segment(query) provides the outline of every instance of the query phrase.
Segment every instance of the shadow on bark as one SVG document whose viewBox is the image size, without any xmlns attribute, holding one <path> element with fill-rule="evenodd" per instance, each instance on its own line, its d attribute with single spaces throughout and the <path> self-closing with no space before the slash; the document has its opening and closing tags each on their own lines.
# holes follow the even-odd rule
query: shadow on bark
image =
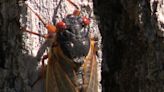
<svg viewBox="0 0 164 92">
<path fill-rule="evenodd" d="M 156 38 L 155 30 L 156 30 L 151 20 L 150 2 L 146 0 L 139 1 L 137 0 L 114 0 L 107 0 L 109 1 L 104 0 L 98 1 L 94 0 L 94 11 L 99 21 L 99 27 L 102 35 L 103 53 L 102 76 L 102 81 L 101 81 L 103 88 L 103 92 L 162 92 L 164 87 L 163 88 L 163 83 L 161 77 L 160 79 L 160 75 L 162 72 L 160 60 L 157 60 L 157 56 L 156 52 L 158 52 L 156 47 L 157 43 L 159 43 L 157 36 Z"/>
</svg>

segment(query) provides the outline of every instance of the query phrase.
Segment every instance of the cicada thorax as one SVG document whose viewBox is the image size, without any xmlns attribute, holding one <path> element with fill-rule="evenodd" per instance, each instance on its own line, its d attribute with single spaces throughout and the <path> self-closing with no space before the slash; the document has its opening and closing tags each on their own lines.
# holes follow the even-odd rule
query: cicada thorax
<svg viewBox="0 0 164 92">
<path fill-rule="evenodd" d="M 72 61 L 70 63 L 74 64 L 76 67 L 74 69 L 74 73 L 75 73 L 73 77 L 74 77 L 74 83 L 79 91 L 80 92 L 82 92 L 83 88 L 84 81 L 83 74 L 84 70 L 82 65 L 83 65 L 85 57 L 86 57 L 88 53 L 90 48 L 90 44 L 89 31 L 85 26 L 83 22 L 83 20 L 81 16 L 76 16 L 72 14 L 67 16 L 63 19 L 63 21 L 66 25 L 65 29 L 62 30 L 64 31 L 59 31 L 57 39 L 60 45 L 60 47 L 64 55 Z"/>
</svg>

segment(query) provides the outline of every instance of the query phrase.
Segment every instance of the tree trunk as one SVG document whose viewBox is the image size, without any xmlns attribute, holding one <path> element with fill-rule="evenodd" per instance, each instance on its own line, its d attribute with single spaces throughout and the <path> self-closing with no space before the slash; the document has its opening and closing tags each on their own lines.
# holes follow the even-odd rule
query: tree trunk
<svg viewBox="0 0 164 92">
<path fill-rule="evenodd" d="M 22 83 L 22 78 L 20 78 L 21 74 L 20 76 L 19 70 L 20 66 L 19 63 L 21 62 L 18 58 L 21 52 L 22 44 L 22 40 L 21 38 L 19 18 L 20 15 L 19 11 L 19 7 L 16 0 L 1 0 L 0 3 L 0 39 L 0 44 L 1 42 L 0 49 L 0 74 L 0 92 L 16 92 L 15 89 L 17 85 L 15 84 L 19 84 L 18 85 Z"/>
<path fill-rule="evenodd" d="M 163 17 L 163 0 L 107 0 L 94 0 L 94 6 L 96 15 L 100 17 L 100 22 L 99 24 L 102 35 L 103 52 L 102 77 L 103 92 L 164 92 L 164 84 L 163 86 L 164 78 L 164 67 L 163 48 L 164 50 L 163 41 L 163 22 L 164 24 Z"/>
</svg>

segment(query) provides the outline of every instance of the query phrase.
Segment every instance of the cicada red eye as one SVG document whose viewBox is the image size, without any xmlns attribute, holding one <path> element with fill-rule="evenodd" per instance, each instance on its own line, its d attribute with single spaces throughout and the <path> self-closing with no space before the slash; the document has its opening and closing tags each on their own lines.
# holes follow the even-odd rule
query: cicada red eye
<svg viewBox="0 0 164 92">
<path fill-rule="evenodd" d="M 67 27 L 66 23 L 62 21 L 60 22 L 59 22 L 56 24 L 57 28 L 62 29 L 66 29 Z"/>
<path fill-rule="evenodd" d="M 82 18 L 84 25 L 89 25 L 90 24 L 90 20 L 86 17 L 85 16 Z"/>
</svg>

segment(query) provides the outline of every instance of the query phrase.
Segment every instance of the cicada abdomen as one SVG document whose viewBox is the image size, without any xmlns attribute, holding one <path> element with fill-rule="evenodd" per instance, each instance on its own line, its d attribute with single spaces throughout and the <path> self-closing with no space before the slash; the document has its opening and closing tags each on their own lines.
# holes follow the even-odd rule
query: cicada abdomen
<svg viewBox="0 0 164 92">
<path fill-rule="evenodd" d="M 73 61 L 64 55 L 60 47 L 61 46 L 56 46 L 51 49 L 48 62 L 46 78 L 46 92 L 98 92 L 98 87 L 97 70 L 97 63 L 95 51 L 94 45 L 94 41 L 91 41 L 90 50 L 88 53 L 88 54 L 84 60 L 84 63 L 80 66 L 75 64 L 74 61 Z M 81 68 L 82 66 L 82 78 L 78 79 L 79 74 L 78 73 L 78 68 Z M 79 86 L 78 83 L 79 80 L 82 80 L 79 82 L 82 82 Z"/>
<path fill-rule="evenodd" d="M 77 91 L 76 90 L 74 83 L 73 85 L 74 78 L 73 80 L 74 72 L 73 67 L 74 67 L 70 62 L 69 64 L 70 60 L 66 58 L 65 58 L 60 48 L 61 47 L 55 46 L 57 47 L 53 47 L 50 52 L 47 68 L 46 79 L 46 92 L 68 92 L 66 91 L 75 92 L 79 92 Z M 55 55 L 54 53 L 55 51 Z"/>
</svg>

